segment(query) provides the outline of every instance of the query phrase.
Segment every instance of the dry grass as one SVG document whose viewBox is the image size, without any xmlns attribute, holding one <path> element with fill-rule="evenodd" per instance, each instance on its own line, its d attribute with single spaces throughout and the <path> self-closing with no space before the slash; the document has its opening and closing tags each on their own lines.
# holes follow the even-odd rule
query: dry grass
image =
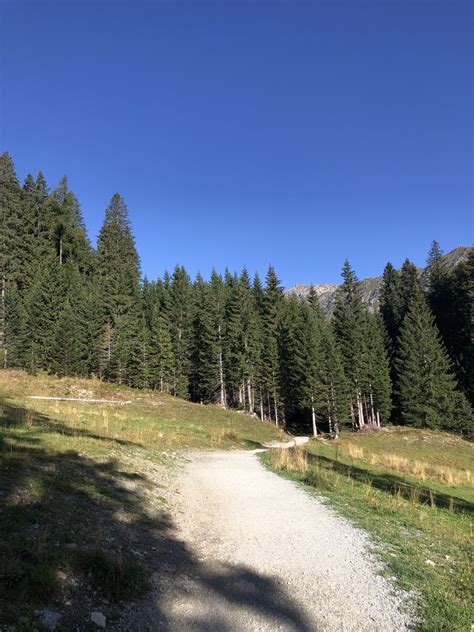
<svg viewBox="0 0 474 632">
<path fill-rule="evenodd" d="M 282 448 L 277 450 L 274 462 L 276 469 L 303 474 L 307 473 L 308 468 L 307 453 L 305 449 L 300 447 L 286 449 Z"/>
<path fill-rule="evenodd" d="M 397 471 L 413 475 L 424 481 L 430 479 L 438 480 L 450 486 L 470 486 L 472 479 L 472 474 L 470 470 L 463 470 L 447 466 L 438 466 L 415 459 L 411 459 L 395 454 L 369 454 L 366 458 L 371 465 L 381 465 Z M 364 459 L 363 449 L 353 446 L 349 444 L 348 451 L 352 458 L 360 459 Z M 356 455 L 360 452 L 359 456 Z"/>
<path fill-rule="evenodd" d="M 352 444 L 348 444 L 347 446 L 347 450 L 350 457 L 354 459 L 362 459 L 364 456 L 364 449 L 360 447 L 356 446 Z"/>
</svg>

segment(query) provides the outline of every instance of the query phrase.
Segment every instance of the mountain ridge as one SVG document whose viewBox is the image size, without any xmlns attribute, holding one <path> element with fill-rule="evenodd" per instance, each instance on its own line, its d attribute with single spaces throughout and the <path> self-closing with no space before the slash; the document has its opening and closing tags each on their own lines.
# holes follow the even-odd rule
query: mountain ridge
<svg viewBox="0 0 474 632">
<path fill-rule="evenodd" d="M 374 311 L 378 308 L 379 302 L 380 291 L 382 283 L 382 275 L 375 277 L 370 277 L 360 280 L 360 284 L 363 302 L 367 305 L 370 311 Z M 313 284 L 321 305 L 326 313 L 331 314 L 333 313 L 336 295 L 336 291 L 340 284 L 334 283 L 323 283 L 319 284 Z M 450 270 L 463 261 L 467 260 L 469 252 L 474 248 L 461 245 L 443 255 L 442 259 L 446 269 Z M 284 291 L 288 295 L 293 294 L 303 299 L 307 297 L 311 286 L 310 284 L 298 284 Z M 421 276 L 425 273 L 426 268 L 419 268 Z"/>
</svg>

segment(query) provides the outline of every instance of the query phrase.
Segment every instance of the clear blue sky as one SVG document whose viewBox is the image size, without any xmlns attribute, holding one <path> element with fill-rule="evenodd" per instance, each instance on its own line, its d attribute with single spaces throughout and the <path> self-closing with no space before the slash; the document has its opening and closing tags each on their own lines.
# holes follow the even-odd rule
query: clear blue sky
<svg viewBox="0 0 474 632">
<path fill-rule="evenodd" d="M 51 186 L 66 172 L 79 200 L 94 243 L 109 197 L 118 189 L 127 201 L 144 273 L 153 278 L 180 261 L 193 276 L 199 269 L 206 277 L 213 266 L 262 272 L 271 261 L 285 284 L 337 281 L 343 260 L 348 256 L 360 277 L 379 274 L 388 259 L 398 266 L 406 256 L 422 265 L 432 238 L 438 238 L 445 250 L 473 242 L 473 3 L 466 1 L 378 1 L 272 2 L 268 1 L 216 2 L 29 2 L 0 0 L 1 26 L 0 150 L 7 149 L 13 156 L 19 176 L 42 168 Z"/>
</svg>

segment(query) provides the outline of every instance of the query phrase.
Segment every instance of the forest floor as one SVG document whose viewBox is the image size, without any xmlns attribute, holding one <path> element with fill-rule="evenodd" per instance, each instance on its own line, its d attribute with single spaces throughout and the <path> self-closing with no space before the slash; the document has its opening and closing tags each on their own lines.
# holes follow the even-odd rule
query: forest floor
<svg viewBox="0 0 474 632">
<path fill-rule="evenodd" d="M 19 371 L 0 371 L 0 630 L 31 632 L 43 629 L 93 631 L 103 622 L 110 630 L 308 630 L 404 630 L 410 617 L 404 609 L 407 594 L 417 602 L 419 630 L 470 630 L 469 566 L 472 500 L 472 445 L 452 436 L 435 433 L 388 431 L 366 435 L 344 434 L 337 443 L 321 439 L 294 450 L 276 450 L 254 454 L 263 444 L 284 445 L 289 436 L 249 415 L 189 403 L 149 391 L 139 391 L 91 380 L 29 376 Z M 131 401 L 123 405 L 29 399 L 32 395 Z M 264 469 L 258 459 L 270 468 L 302 483 L 306 491 Z"/>
</svg>

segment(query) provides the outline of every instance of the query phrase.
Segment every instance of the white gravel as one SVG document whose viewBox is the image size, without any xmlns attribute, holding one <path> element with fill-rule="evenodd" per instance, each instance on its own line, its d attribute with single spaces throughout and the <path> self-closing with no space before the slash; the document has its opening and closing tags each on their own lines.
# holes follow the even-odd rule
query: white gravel
<svg viewBox="0 0 474 632">
<path fill-rule="evenodd" d="M 265 470 L 253 452 L 215 452 L 194 455 L 183 471 L 179 481 L 180 501 L 175 517 L 180 538 L 194 560 L 191 571 L 178 575 L 160 594 L 162 618 L 156 628 L 181 631 L 264 631 L 399 632 L 410 629 L 410 617 L 405 613 L 409 599 L 380 575 L 381 567 L 369 551 L 369 537 L 295 484 Z M 156 629 L 152 623 L 146 629 Z"/>
</svg>

